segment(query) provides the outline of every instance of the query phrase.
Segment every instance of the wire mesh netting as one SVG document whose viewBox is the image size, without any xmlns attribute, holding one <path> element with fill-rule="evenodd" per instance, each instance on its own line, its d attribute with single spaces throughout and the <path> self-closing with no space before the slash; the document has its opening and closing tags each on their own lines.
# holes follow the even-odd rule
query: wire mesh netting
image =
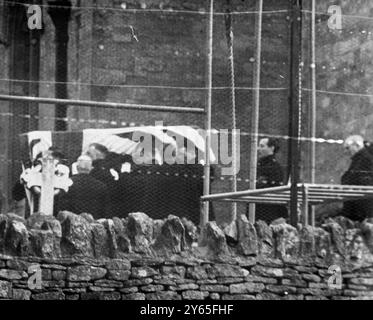
<svg viewBox="0 0 373 320">
<path fill-rule="evenodd" d="M 293 94 L 291 66 L 292 42 L 292 9 L 290 1 L 215 1 L 213 11 L 210 15 L 210 1 L 172 3 L 160 1 L 96 1 L 94 5 L 84 1 L 60 1 L 53 4 L 41 1 L 2 1 L 0 7 L 1 27 L 0 44 L 0 95 L 14 97 L 0 101 L 1 146 L 4 152 L 1 158 L 1 184 L 4 211 L 14 205 L 12 193 L 32 148 L 27 131 L 51 131 L 50 146 L 60 148 L 69 167 L 88 149 L 83 143 L 85 129 L 131 128 L 164 126 L 163 131 L 177 141 L 166 127 L 183 126 L 197 130 L 203 136 L 206 128 L 206 111 L 210 96 L 212 109 L 211 124 L 217 143 L 213 149 L 216 160 L 212 164 L 210 192 L 214 194 L 283 185 L 289 183 L 291 160 L 291 98 Z M 302 1 L 302 46 L 300 50 L 302 73 L 300 124 L 301 167 L 300 182 L 340 184 L 340 177 L 349 165 L 349 158 L 343 155 L 342 139 L 351 134 L 362 134 L 366 140 L 371 140 L 370 72 L 372 44 L 370 11 L 373 5 L 366 1 L 347 1 L 330 12 L 330 1 Z M 106 144 L 109 154 L 121 154 L 122 158 L 116 158 L 117 176 L 105 165 L 112 181 L 107 182 L 110 204 L 99 215 L 124 217 L 132 211 L 142 211 L 157 219 L 173 214 L 186 217 L 198 224 L 200 217 L 205 158 L 197 157 L 193 164 L 164 162 L 165 151 L 172 142 L 151 149 L 151 164 L 136 164 L 133 151 L 117 149 L 98 133 L 96 143 Z M 210 217 L 222 224 L 230 222 L 235 216 L 249 213 L 248 203 L 211 202 Z M 256 204 L 257 218 L 270 222 L 279 217 L 289 218 L 288 206 Z M 30 29 L 28 9 L 31 4 L 41 7 L 42 29 Z M 15 100 L 14 96 L 63 99 L 55 102 L 46 100 L 38 102 Z M 327 211 L 339 212 L 341 206 L 317 206 L 317 213 L 321 216 Z M 114 135 L 118 138 L 134 141 L 134 132 Z M 173 146 L 174 152 L 187 145 L 184 140 Z M 210 48 L 209 22 L 213 23 L 212 48 Z M 186 108 L 175 112 L 160 110 L 167 107 Z M 339 10 L 343 17 L 341 27 L 334 13 Z M 239 131 L 237 145 L 233 145 L 234 129 Z M 235 162 L 237 170 L 226 174 L 224 169 L 232 167 Z M 127 160 L 131 167 L 123 167 Z M 158 140 L 152 137 L 153 146 Z M 211 74 L 208 63 L 212 62 Z"/>
</svg>

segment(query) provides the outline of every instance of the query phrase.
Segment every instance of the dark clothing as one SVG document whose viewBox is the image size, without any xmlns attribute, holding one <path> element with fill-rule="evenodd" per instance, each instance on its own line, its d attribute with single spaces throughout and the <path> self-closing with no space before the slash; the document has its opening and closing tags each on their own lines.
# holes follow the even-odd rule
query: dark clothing
<svg viewBox="0 0 373 320">
<path fill-rule="evenodd" d="M 107 186 L 93 177 L 89 174 L 78 174 L 71 177 L 73 183 L 66 194 L 61 199 L 59 206 L 59 210 L 67 210 L 77 214 L 84 213 L 89 213 L 96 219 L 98 219 L 106 217 L 107 206 L 109 202 Z"/>
<path fill-rule="evenodd" d="M 122 165 L 127 162 L 133 166 L 133 161 L 131 155 L 122 155 L 112 152 L 106 154 L 105 159 L 100 159 L 93 161 L 93 168 L 90 174 L 91 176 L 100 181 L 106 185 L 108 189 L 109 204 L 107 207 L 106 213 L 107 217 L 117 217 L 121 216 L 122 212 L 121 211 L 122 203 L 126 201 L 124 191 L 119 182 L 121 175 Z"/>
<path fill-rule="evenodd" d="M 344 185 L 354 185 L 373 186 L 373 156 L 368 148 L 364 148 L 352 156 L 350 166 L 346 172 L 342 175 L 341 182 Z M 361 221 L 366 218 L 373 217 L 373 200 L 356 200 L 352 201 L 346 201 L 343 206 L 342 215 L 352 220 L 356 220 Z"/>
<path fill-rule="evenodd" d="M 271 155 L 266 157 L 259 159 L 257 167 L 257 179 L 256 188 L 259 189 L 269 188 L 283 185 L 284 175 L 281 167 L 274 155 Z M 280 218 L 286 218 L 288 215 L 287 209 L 284 205 L 264 204 L 256 204 L 256 220 L 262 220 L 269 224 L 273 221 Z"/>
</svg>

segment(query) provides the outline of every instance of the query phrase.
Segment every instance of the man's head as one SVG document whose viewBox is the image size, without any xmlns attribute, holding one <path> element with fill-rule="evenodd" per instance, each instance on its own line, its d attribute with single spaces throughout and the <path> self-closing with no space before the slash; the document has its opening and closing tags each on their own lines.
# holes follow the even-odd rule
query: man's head
<svg viewBox="0 0 373 320">
<path fill-rule="evenodd" d="M 78 173 L 82 173 L 89 174 L 92 169 L 92 159 L 90 156 L 86 155 L 82 155 L 78 158 L 77 163 L 77 171 Z"/>
<path fill-rule="evenodd" d="M 348 137 L 347 137 L 344 143 L 344 147 L 345 151 L 348 155 L 352 156 L 364 148 L 364 139 L 362 136 L 358 135 L 353 135 Z"/>
<path fill-rule="evenodd" d="M 260 139 L 258 147 L 258 154 L 259 158 L 263 158 L 268 156 L 276 154 L 279 150 L 279 143 L 277 139 L 267 137 L 263 137 L 265 138 Z"/>
<path fill-rule="evenodd" d="M 104 145 L 96 143 L 91 143 L 93 144 L 90 144 L 88 149 L 87 151 L 87 155 L 94 161 L 100 159 L 105 159 L 106 156 L 108 152 L 108 150 Z"/>
</svg>

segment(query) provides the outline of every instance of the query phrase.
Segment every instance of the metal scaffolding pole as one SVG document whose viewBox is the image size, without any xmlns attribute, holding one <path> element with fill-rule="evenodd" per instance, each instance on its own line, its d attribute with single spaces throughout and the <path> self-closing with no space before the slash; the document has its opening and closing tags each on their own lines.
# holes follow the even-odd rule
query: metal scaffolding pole
<svg viewBox="0 0 373 320">
<path fill-rule="evenodd" d="M 144 111 L 176 112 L 185 113 L 191 113 L 204 114 L 205 110 L 202 108 L 182 107 L 168 106 L 160 106 L 152 105 L 134 104 L 124 103 L 108 102 L 104 102 L 84 100 L 61 99 L 51 98 L 46 98 L 25 96 L 9 95 L 0 95 L 0 100 L 11 101 L 22 101 L 39 103 L 48 104 L 73 105 L 77 106 L 96 107 L 116 109 L 130 109 Z"/>
<path fill-rule="evenodd" d="M 301 0 L 292 0 L 291 37 L 291 68 L 290 73 L 291 77 L 290 112 L 291 136 L 290 154 L 291 162 L 290 170 L 291 174 L 291 191 L 290 214 L 290 224 L 296 227 L 298 223 L 298 208 L 297 185 L 299 181 L 300 173 L 300 147 L 301 111 L 301 73 L 302 69 L 301 58 L 302 34 L 302 21 Z"/>
<path fill-rule="evenodd" d="M 312 5 L 311 28 L 311 80 L 312 86 L 311 109 L 311 135 L 312 139 L 311 146 L 311 183 L 313 184 L 315 183 L 316 169 L 316 143 L 314 139 L 316 138 L 316 52 L 315 45 L 316 39 L 315 41 L 316 35 L 315 27 L 316 11 L 316 0 L 312 0 Z M 311 224 L 314 228 L 315 224 L 315 209 L 316 208 L 312 207 L 311 212 Z M 308 223 L 308 221 L 305 222 Z"/>
<path fill-rule="evenodd" d="M 258 142 L 259 120 L 260 92 L 260 82 L 261 60 L 261 52 L 262 30 L 263 1 L 264 0 L 258 0 L 257 4 L 257 8 L 258 14 L 256 21 L 256 35 L 257 39 L 256 43 L 255 64 L 254 68 L 253 85 L 254 89 L 253 94 L 253 107 L 251 121 L 251 130 L 252 134 L 251 138 L 250 157 L 250 168 L 249 173 L 250 185 L 250 189 L 256 189 L 257 171 L 257 148 Z M 249 220 L 252 224 L 255 222 L 255 204 L 250 202 L 249 207 Z"/>
<path fill-rule="evenodd" d="M 208 39 L 207 79 L 208 92 L 207 101 L 205 109 L 205 119 L 206 141 L 205 163 L 204 172 L 204 184 L 203 193 L 205 196 L 210 194 L 210 158 L 211 140 L 212 118 L 212 71 L 213 49 L 213 24 L 214 0 L 210 0 L 209 28 Z M 209 220 L 209 202 L 205 201 L 203 204 L 203 209 L 201 213 L 200 226 L 204 227 Z"/>
</svg>

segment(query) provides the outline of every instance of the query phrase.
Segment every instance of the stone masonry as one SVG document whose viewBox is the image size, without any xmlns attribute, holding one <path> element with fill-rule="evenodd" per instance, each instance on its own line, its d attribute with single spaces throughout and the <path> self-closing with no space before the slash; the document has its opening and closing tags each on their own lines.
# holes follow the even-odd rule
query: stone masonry
<svg viewBox="0 0 373 320">
<path fill-rule="evenodd" d="M 296 228 L 281 222 L 269 226 L 261 221 L 252 226 L 244 217 L 238 222 L 239 242 L 228 241 L 222 230 L 213 222 L 208 223 L 197 246 L 197 228 L 187 220 L 171 216 L 164 220 L 154 220 L 142 213 L 132 213 L 125 219 L 103 219 L 96 221 L 88 214 L 76 215 L 69 212 L 61 212 L 56 218 L 37 215 L 25 220 L 13 214 L 0 215 L 0 299 L 44 300 L 48 299 L 85 300 L 90 299 L 113 300 L 189 300 L 226 300 L 283 299 L 287 300 L 340 299 L 373 299 L 373 221 L 369 220 L 362 223 L 356 223 L 341 217 L 328 221 L 320 228 L 303 227 Z M 343 284 L 338 288 L 328 285 L 328 280 L 339 267 Z M 30 280 L 39 272 L 42 284 L 30 288 Z"/>
</svg>

